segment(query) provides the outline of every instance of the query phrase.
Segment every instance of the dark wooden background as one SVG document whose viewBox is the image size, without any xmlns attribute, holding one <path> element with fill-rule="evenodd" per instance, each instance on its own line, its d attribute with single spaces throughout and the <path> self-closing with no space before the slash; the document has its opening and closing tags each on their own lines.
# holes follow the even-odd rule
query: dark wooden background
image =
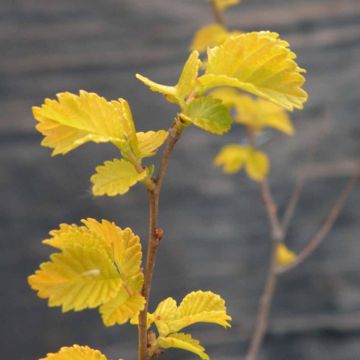
<svg viewBox="0 0 360 360">
<path fill-rule="evenodd" d="M 31 107 L 60 91 L 93 90 L 110 99 L 122 96 L 130 100 L 139 130 L 167 128 L 176 111 L 159 96 L 150 92 L 134 78 L 134 72 L 140 72 L 160 82 L 171 83 L 175 81 L 186 57 L 190 39 L 195 29 L 212 20 L 206 0 L 61 0 L 0 0 L 0 218 L 1 240 L 0 263 L 0 358 L 26 360 L 36 359 L 64 345 L 78 343 L 100 348 L 115 360 L 120 355 L 128 360 L 135 359 L 136 329 L 129 326 L 104 329 L 96 311 L 62 314 L 58 308 L 49 309 L 28 287 L 25 279 L 48 256 L 49 250 L 39 242 L 61 222 L 76 222 L 85 217 L 108 218 L 123 226 L 130 226 L 144 238 L 146 233 L 146 193 L 140 186 L 121 198 L 92 198 L 88 179 L 97 164 L 116 155 L 114 149 L 106 145 L 87 145 L 65 157 L 50 158 L 50 151 L 39 146 L 41 138 L 34 130 Z M 213 326 L 195 326 L 192 333 L 203 342 L 213 359 L 232 360 L 244 353 L 254 319 L 269 254 L 268 227 L 256 185 L 242 176 L 225 176 L 212 166 L 212 159 L 222 145 L 241 136 L 239 129 L 224 137 L 216 137 L 193 128 L 188 130 L 175 151 L 163 191 L 160 223 L 165 231 L 165 239 L 160 250 L 153 289 L 153 304 L 168 295 L 180 299 L 191 290 L 210 289 L 223 295 L 233 318 L 233 328 L 227 331 Z M 272 157 L 271 182 L 282 211 L 308 148 L 317 137 L 321 138 L 315 160 L 313 178 L 308 181 L 295 222 L 291 225 L 289 245 L 296 250 L 301 249 L 320 224 L 350 172 L 354 160 L 359 156 L 360 66 L 360 0 L 243 0 L 243 4 L 229 12 L 227 18 L 230 25 L 245 30 L 276 30 L 291 43 L 301 65 L 308 69 L 306 88 L 310 95 L 305 111 L 293 114 L 298 134 L 293 139 L 271 132 L 264 137 L 264 148 Z M 300 268 L 282 278 L 274 302 L 269 333 L 260 360 L 360 360 L 360 191 L 357 187 L 332 233 L 318 251 Z M 178 351 L 169 351 L 164 359 L 194 359 L 193 355 Z"/>
</svg>

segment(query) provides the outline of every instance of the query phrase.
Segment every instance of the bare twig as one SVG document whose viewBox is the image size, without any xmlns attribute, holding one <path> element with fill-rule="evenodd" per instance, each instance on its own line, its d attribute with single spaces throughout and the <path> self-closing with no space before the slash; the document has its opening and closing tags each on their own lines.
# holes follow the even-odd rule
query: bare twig
<svg viewBox="0 0 360 360">
<path fill-rule="evenodd" d="M 299 177 L 295 184 L 293 191 L 291 194 L 281 222 L 284 234 L 286 234 L 291 221 L 294 215 L 304 187 L 309 171 L 310 164 L 314 156 L 317 143 L 316 141 L 309 149 L 308 153 L 306 157 L 305 163 L 303 166 Z"/>
<path fill-rule="evenodd" d="M 324 223 L 305 248 L 301 252 L 297 257 L 296 261 L 285 267 L 279 268 L 277 269 L 277 273 L 283 273 L 288 271 L 294 268 L 300 264 L 306 259 L 315 251 L 325 238 L 331 230 L 333 226 L 351 193 L 360 177 L 360 161 L 356 166 L 351 177 L 347 182 L 334 205 L 326 218 Z"/>
<path fill-rule="evenodd" d="M 331 117 L 327 111 L 323 116 L 323 120 L 320 128 L 315 138 L 310 145 L 308 149 L 304 164 L 301 169 L 300 173 L 296 182 L 292 193 L 291 194 L 287 205 L 281 222 L 284 234 L 284 238 L 286 236 L 290 223 L 295 213 L 301 195 L 304 188 L 305 183 L 310 173 L 311 163 L 313 160 L 319 143 L 322 138 L 329 127 Z"/>
<path fill-rule="evenodd" d="M 260 184 L 260 188 L 261 194 L 271 229 L 272 239 L 272 250 L 270 264 L 267 273 L 267 277 L 265 287 L 262 294 L 257 314 L 256 322 L 253 334 L 250 343 L 247 355 L 247 360 L 255 360 L 265 335 L 267 327 L 270 310 L 274 292 L 276 287 L 277 278 L 276 269 L 276 264 L 277 246 L 279 242 L 283 241 L 284 233 L 279 220 L 277 209 L 277 207 L 273 199 L 269 185 L 268 180 L 264 179 Z"/>
<path fill-rule="evenodd" d="M 275 271 L 276 267 L 276 243 L 273 243 L 273 247 L 272 252 L 270 263 L 267 273 L 266 285 L 262 294 L 256 320 L 255 329 L 252 337 L 247 355 L 247 360 L 255 360 L 261 345 L 268 325 L 268 321 L 272 300 L 276 286 L 277 279 L 277 275 Z"/>
<path fill-rule="evenodd" d="M 148 360 L 150 357 L 147 351 L 148 342 L 147 335 L 147 316 L 152 280 L 153 272 L 155 265 L 157 251 L 163 234 L 162 229 L 158 228 L 159 198 L 164 178 L 168 165 L 170 156 L 173 150 L 175 145 L 181 136 L 183 129 L 180 119 L 177 118 L 169 130 L 169 136 L 164 150 L 157 177 L 154 181 L 156 187 L 152 188 L 148 188 L 149 206 L 149 223 L 148 236 L 147 253 L 144 277 L 144 283 L 142 293 L 145 299 L 145 307 L 139 314 L 138 337 L 138 360 Z"/>
</svg>

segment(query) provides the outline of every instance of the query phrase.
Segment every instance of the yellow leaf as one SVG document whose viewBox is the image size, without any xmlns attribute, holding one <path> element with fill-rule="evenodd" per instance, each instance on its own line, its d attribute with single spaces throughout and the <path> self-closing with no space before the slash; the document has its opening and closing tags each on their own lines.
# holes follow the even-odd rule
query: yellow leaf
<svg viewBox="0 0 360 360">
<path fill-rule="evenodd" d="M 158 345 L 163 349 L 172 348 L 177 348 L 185 350 L 194 353 L 204 360 L 209 360 L 209 356 L 205 353 L 205 349 L 201 346 L 198 340 L 192 338 L 191 335 L 182 333 L 175 333 L 177 334 L 172 334 L 168 336 L 160 336 L 157 340 Z"/>
<path fill-rule="evenodd" d="M 128 190 L 138 182 L 144 179 L 148 173 L 145 169 L 143 172 L 139 173 L 131 163 L 123 159 L 115 159 L 111 161 L 105 161 L 103 165 L 96 167 L 96 173 L 90 178 L 93 185 L 92 191 L 95 196 L 107 195 L 110 196 L 122 195 L 128 192 Z"/>
<path fill-rule="evenodd" d="M 57 253 L 50 256 L 51 261 L 41 264 L 40 269 L 28 278 L 29 283 L 32 288 L 37 291 L 40 298 L 48 298 L 49 307 L 58 306 L 62 306 L 63 313 L 70 310 L 78 311 L 88 308 L 94 308 L 114 297 L 122 283 L 117 271 L 115 265 L 108 254 L 101 246 L 73 244 L 66 247 L 62 253 Z"/>
<path fill-rule="evenodd" d="M 293 251 L 289 250 L 285 244 L 284 243 L 280 243 L 277 245 L 277 249 L 276 260 L 278 266 L 286 266 L 292 263 L 296 260 L 297 256 Z"/>
<path fill-rule="evenodd" d="M 201 53 L 205 51 L 209 47 L 213 47 L 222 44 L 226 39 L 229 35 L 229 33 L 222 25 L 218 24 L 210 24 L 201 28 L 196 32 L 192 41 L 191 48 L 192 50 L 196 50 Z"/>
<path fill-rule="evenodd" d="M 266 127 L 271 127 L 290 135 L 294 134 L 294 129 L 287 113 L 283 108 L 269 101 L 259 98 L 256 99 L 248 95 L 242 94 L 238 90 L 230 88 L 220 88 L 211 93 L 211 96 L 221 100 L 227 106 L 234 107 L 236 110 L 236 114 L 235 121 L 250 127 L 257 132 L 261 131 Z"/>
<path fill-rule="evenodd" d="M 138 143 L 138 152 L 139 150 L 138 158 L 150 157 L 155 155 L 158 148 L 164 143 L 168 136 L 168 132 L 164 130 L 157 131 L 139 132 L 136 134 Z"/>
<path fill-rule="evenodd" d="M 144 309 L 145 302 L 145 298 L 140 295 L 141 286 L 135 290 L 139 293 L 133 293 L 132 289 L 128 289 L 122 288 L 117 295 L 117 296 L 112 299 L 101 306 L 100 305 L 99 311 L 102 317 L 103 322 L 105 326 L 112 326 L 116 324 L 120 325 L 125 323 L 134 317 L 138 317 L 139 312 Z"/>
<path fill-rule="evenodd" d="M 107 358 L 99 351 L 86 346 L 74 345 L 70 347 L 62 347 L 59 352 L 55 353 L 51 353 L 47 354 L 46 358 L 39 359 L 41 360 L 106 360 Z"/>
<path fill-rule="evenodd" d="M 198 74 L 201 65 L 201 61 L 199 58 L 199 53 L 193 50 L 185 64 L 176 87 L 176 92 L 179 103 L 187 98 L 195 87 Z"/>
<path fill-rule="evenodd" d="M 160 335 L 166 335 L 173 331 L 171 325 L 173 321 L 178 319 L 180 314 L 179 313 L 176 302 L 173 298 L 168 298 L 160 302 L 155 311 L 152 315 L 155 323 Z"/>
<path fill-rule="evenodd" d="M 268 158 L 266 154 L 260 151 L 253 149 L 248 152 L 250 153 L 249 154 L 247 160 L 245 164 L 245 169 L 248 175 L 252 180 L 256 181 L 260 181 L 264 179 L 267 175 L 269 171 L 269 163 Z"/>
<path fill-rule="evenodd" d="M 301 73 L 304 71 L 298 67 L 294 60 L 296 56 L 287 46 L 287 43 L 277 37 L 278 34 L 262 32 L 254 32 L 231 37 L 226 40 L 222 45 L 213 48 L 208 51 L 208 62 L 205 74 L 198 79 L 200 85 L 196 92 L 200 94 L 214 88 L 228 86 L 242 89 L 276 103 L 281 106 L 289 110 L 296 108 L 301 109 L 304 103 L 307 99 L 307 94 L 302 88 L 305 80 Z"/>
<path fill-rule="evenodd" d="M 219 154 L 215 157 L 214 162 L 215 165 L 223 167 L 223 171 L 228 174 L 233 174 L 241 170 L 244 165 L 245 169 L 248 175 L 252 180 L 259 181 L 266 177 L 268 173 L 269 169 L 269 162 L 266 154 L 249 146 L 244 146 L 236 144 L 230 144 L 225 146 L 220 150 Z"/>
<path fill-rule="evenodd" d="M 202 129 L 211 133 L 220 135 L 228 131 L 231 127 L 232 119 L 228 108 L 222 104 L 222 102 L 209 96 L 198 98 L 192 101 L 184 107 L 183 111 L 180 115 L 184 120 L 192 123 L 198 127 Z"/>
<path fill-rule="evenodd" d="M 235 144 L 231 144 L 223 147 L 215 158 L 213 163 L 217 166 L 222 166 L 224 172 L 228 174 L 233 174 L 239 172 L 246 162 L 248 155 L 248 148 L 240 145 Z"/>
<path fill-rule="evenodd" d="M 176 103 L 183 107 L 186 99 L 192 92 L 195 87 L 199 70 L 201 65 L 201 62 L 199 58 L 199 54 L 197 51 L 193 51 L 186 62 L 183 69 L 177 84 L 174 86 L 169 86 L 158 84 L 139 74 L 135 76 L 153 91 L 157 92 L 165 96 L 168 101 Z"/>
<path fill-rule="evenodd" d="M 124 99 L 110 102 L 94 93 L 89 93 L 85 91 L 80 91 L 79 95 L 66 92 L 57 94 L 57 100 L 46 99 L 44 103 L 41 107 L 33 107 L 33 114 L 38 123 L 36 127 L 39 132 L 45 136 L 42 142 L 42 146 L 53 148 L 53 155 L 64 154 L 89 141 L 98 142 L 112 142 L 116 144 L 122 143 L 129 123 L 124 115 L 124 108 L 129 107 Z"/>
<path fill-rule="evenodd" d="M 213 1 L 218 8 L 221 9 L 225 9 L 232 6 L 239 4 L 241 0 L 211 0 L 209 1 Z"/>
<path fill-rule="evenodd" d="M 213 323 L 226 327 L 230 327 L 230 323 L 231 317 L 227 314 L 225 302 L 220 296 L 209 291 L 195 291 L 197 292 L 192 292 L 186 296 L 178 307 L 179 313 L 179 319 L 174 321 L 172 324 L 172 328 L 174 328 L 178 331 L 192 324 L 200 322 Z"/>
<path fill-rule="evenodd" d="M 138 236 L 134 234 L 130 228 L 121 229 L 113 223 L 105 220 L 99 221 L 90 218 L 82 220 L 83 226 L 61 224 L 59 229 L 50 232 L 51 237 L 43 242 L 64 252 L 51 256 L 51 262 L 42 264 L 39 270 L 33 275 L 29 277 L 29 282 L 33 289 L 39 291 L 38 295 L 43 298 L 49 298 L 49 306 L 55 306 L 62 305 L 65 311 L 72 309 L 77 310 L 87 307 L 93 307 L 104 305 L 101 312 L 105 314 L 107 324 L 113 321 L 122 323 L 137 314 L 143 305 L 144 299 L 140 293 L 144 281 L 141 266 L 142 253 L 140 240 Z M 127 295 L 124 299 L 124 290 Z"/>
</svg>

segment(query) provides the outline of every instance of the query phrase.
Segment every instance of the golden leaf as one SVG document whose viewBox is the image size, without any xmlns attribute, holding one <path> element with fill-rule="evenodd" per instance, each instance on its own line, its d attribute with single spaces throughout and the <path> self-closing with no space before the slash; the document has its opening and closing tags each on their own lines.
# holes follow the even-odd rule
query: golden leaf
<svg viewBox="0 0 360 360">
<path fill-rule="evenodd" d="M 93 185 L 92 191 L 95 196 L 99 196 L 106 195 L 111 196 L 122 195 L 128 192 L 128 190 L 138 182 L 144 179 L 147 175 L 147 170 L 145 170 L 140 173 L 136 170 L 133 164 L 126 160 L 113 159 L 112 161 L 105 161 L 103 165 L 96 167 L 96 173 L 90 178 Z"/>
<path fill-rule="evenodd" d="M 279 243 L 277 246 L 276 261 L 277 265 L 280 266 L 285 266 L 289 265 L 295 261 L 297 257 L 297 256 L 293 251 L 289 250 L 287 246 L 283 243 Z"/>
<path fill-rule="evenodd" d="M 253 32 L 230 37 L 221 45 L 213 48 L 208 51 L 208 62 L 205 74 L 198 79 L 200 85 L 197 92 L 201 94 L 211 89 L 225 86 L 239 88 L 269 100 L 289 110 L 296 108 L 301 109 L 304 103 L 307 99 L 307 93 L 302 89 L 305 79 L 301 74 L 303 70 L 299 68 L 294 60 L 296 56 L 287 46 L 287 43 L 277 37 L 277 34 L 264 32 Z"/>
<path fill-rule="evenodd" d="M 70 347 L 62 347 L 59 352 L 55 353 L 51 353 L 47 354 L 46 358 L 39 359 L 41 360 L 104 360 L 108 359 L 98 350 L 92 349 L 87 346 L 74 345 Z"/>
<path fill-rule="evenodd" d="M 192 338 L 191 335 L 182 333 L 175 333 L 177 334 L 172 334 L 165 337 L 161 335 L 157 340 L 158 345 L 163 349 L 172 348 L 177 348 L 185 350 L 194 353 L 204 360 L 209 360 L 209 356 L 205 353 L 205 349 L 200 344 L 198 340 Z"/>
</svg>

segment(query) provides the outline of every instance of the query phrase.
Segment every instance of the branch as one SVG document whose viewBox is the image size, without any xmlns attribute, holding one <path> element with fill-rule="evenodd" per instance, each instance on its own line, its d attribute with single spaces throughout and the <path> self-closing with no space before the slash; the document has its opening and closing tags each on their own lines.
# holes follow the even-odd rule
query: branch
<svg viewBox="0 0 360 360">
<path fill-rule="evenodd" d="M 277 279 L 277 275 L 275 271 L 276 267 L 276 262 L 277 248 L 275 243 L 273 246 L 272 253 L 270 263 L 267 274 L 266 284 L 263 292 L 261 298 L 258 312 L 256 322 L 254 333 L 252 337 L 251 341 L 247 355 L 247 360 L 255 360 L 259 349 L 262 343 L 268 323 L 269 314 L 271 306 L 272 300 L 276 286 Z"/>
<path fill-rule="evenodd" d="M 333 227 L 346 202 L 360 177 L 360 161 L 355 167 L 352 175 L 348 181 L 343 189 L 334 205 L 330 211 L 322 226 L 297 257 L 296 261 L 285 267 L 279 268 L 277 269 L 277 273 L 281 274 L 286 272 L 296 267 L 309 257 L 319 246 L 331 230 Z"/>
<path fill-rule="evenodd" d="M 147 335 L 147 317 L 150 294 L 154 267 L 155 268 L 156 256 L 163 234 L 162 229 L 158 228 L 159 198 L 163 182 L 168 165 L 170 156 L 183 131 L 184 127 L 178 117 L 169 130 L 169 136 L 164 150 L 157 177 L 154 181 L 156 187 L 152 188 L 148 188 L 149 208 L 149 224 L 148 235 L 147 254 L 144 275 L 144 281 L 142 293 L 145 299 L 145 307 L 139 314 L 138 337 L 138 360 L 146 360 L 150 358 L 147 349 L 148 342 Z"/>
</svg>

